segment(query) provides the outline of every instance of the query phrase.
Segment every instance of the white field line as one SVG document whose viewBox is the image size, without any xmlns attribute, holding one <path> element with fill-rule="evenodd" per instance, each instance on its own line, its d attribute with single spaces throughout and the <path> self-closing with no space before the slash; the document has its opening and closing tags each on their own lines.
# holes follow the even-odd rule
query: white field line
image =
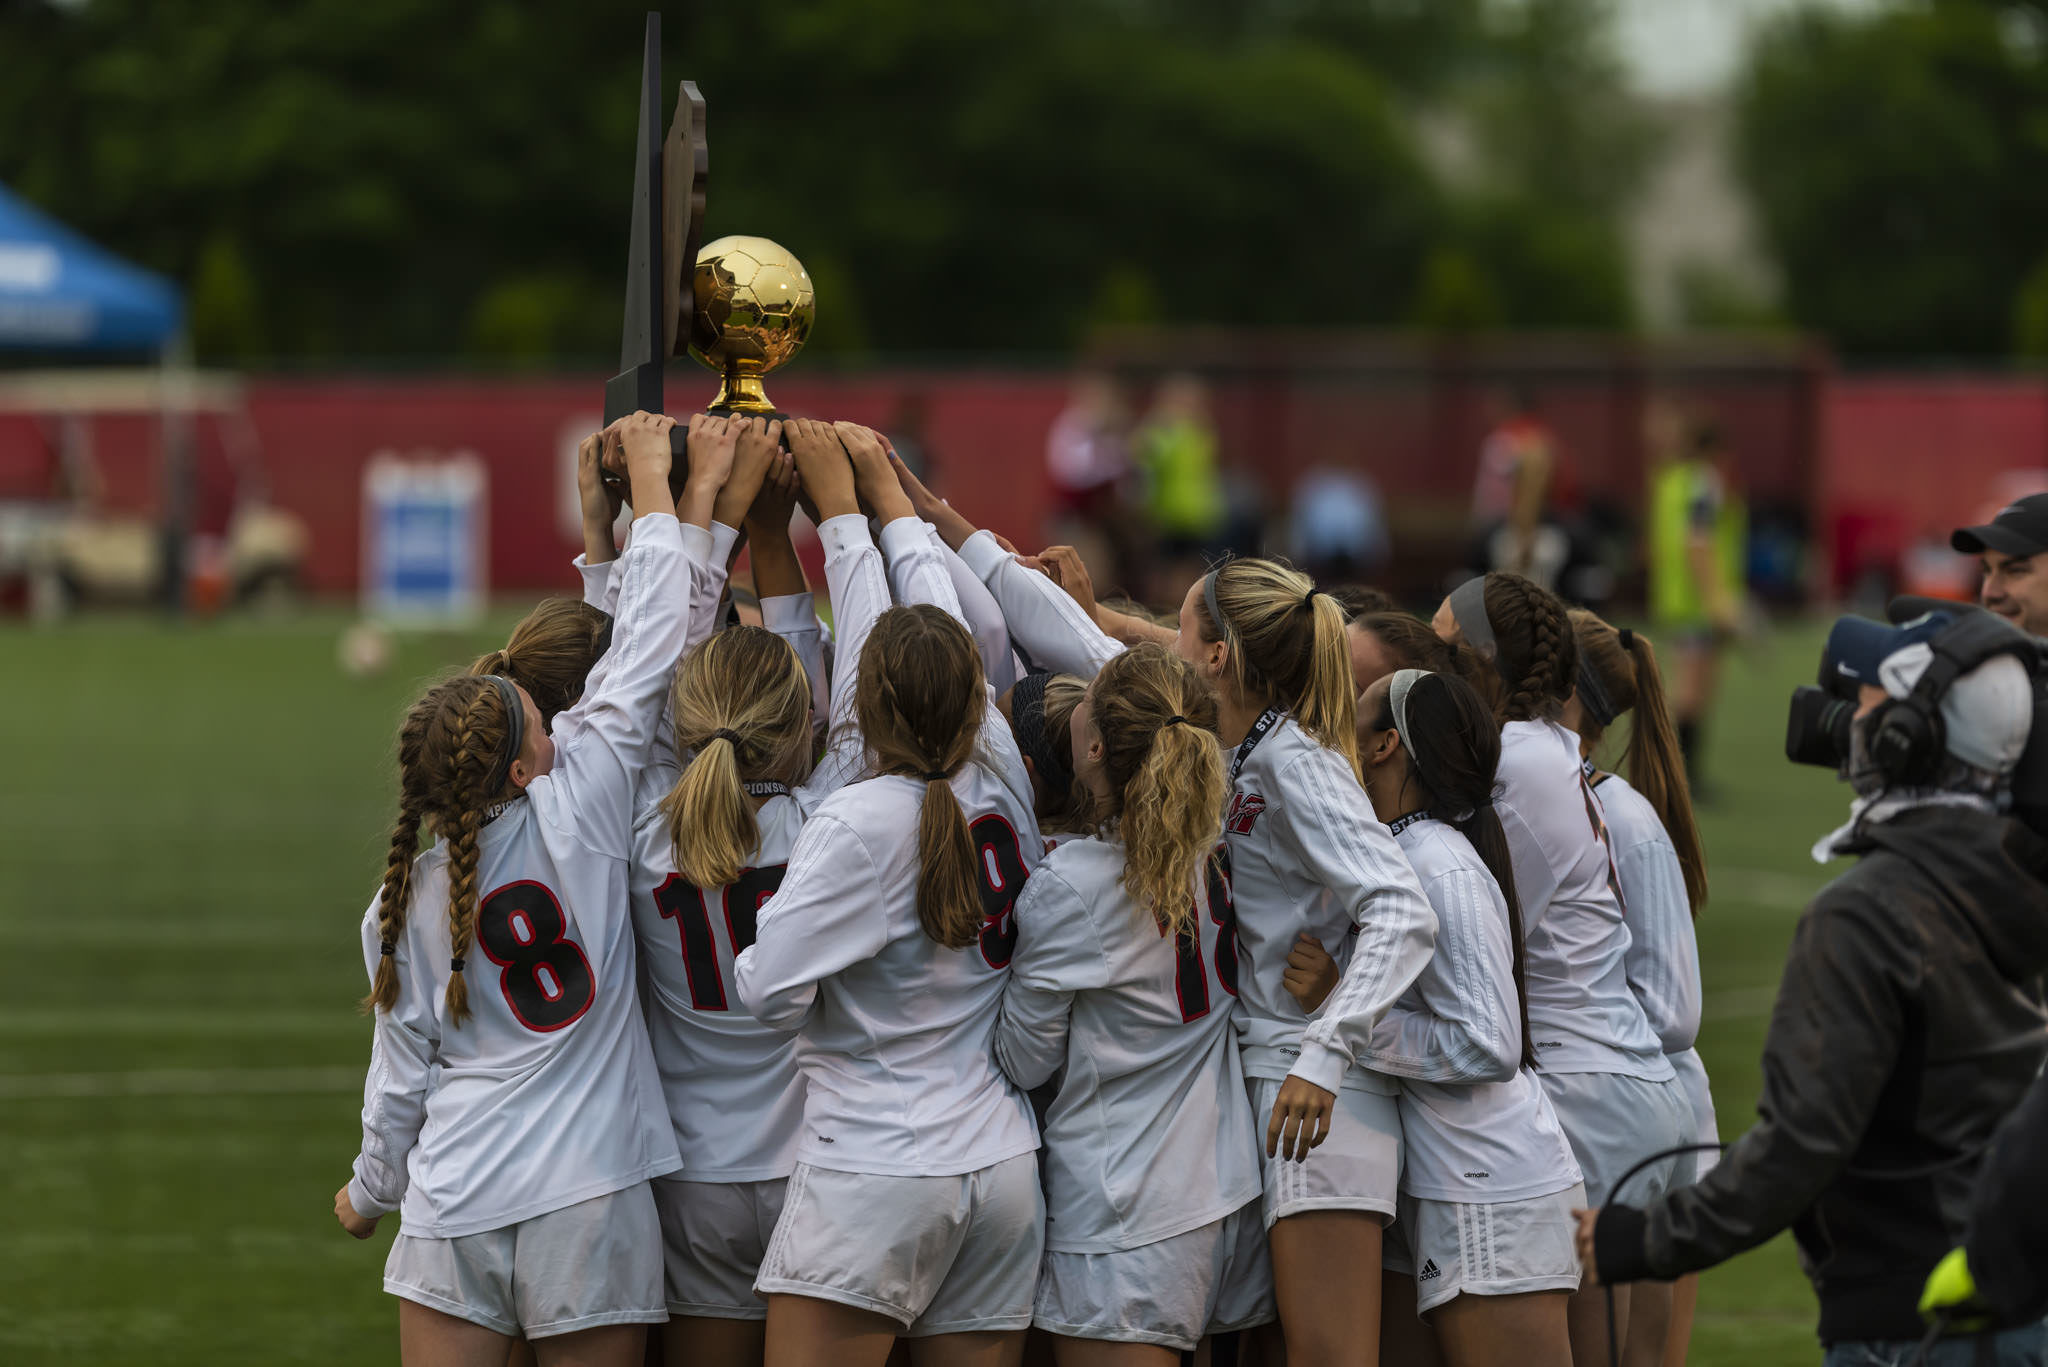
<svg viewBox="0 0 2048 1367">
<path fill-rule="evenodd" d="M 168 1069 L 121 1072 L 0 1074 L 0 1100 L 87 1099 L 134 1097 L 298 1095 L 360 1092 L 365 1071 L 357 1066 L 259 1069 Z"/>
</svg>

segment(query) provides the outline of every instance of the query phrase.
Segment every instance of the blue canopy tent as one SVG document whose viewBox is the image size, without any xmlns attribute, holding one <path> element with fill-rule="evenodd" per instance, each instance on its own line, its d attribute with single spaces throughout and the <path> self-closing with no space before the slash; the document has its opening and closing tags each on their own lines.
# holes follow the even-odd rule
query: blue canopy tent
<svg viewBox="0 0 2048 1367">
<path fill-rule="evenodd" d="M 191 389 L 181 293 L 173 282 L 125 261 L 44 214 L 0 184 L 0 357 L 11 351 L 37 361 L 57 354 L 96 353 L 131 356 L 152 352 L 158 359 L 164 481 L 162 520 L 162 593 L 174 612 L 182 605 L 186 545 L 195 497 L 191 430 L 185 397 Z"/>
<path fill-rule="evenodd" d="M 164 351 L 181 330 L 184 315 L 178 289 L 170 281 L 126 262 L 51 219 L 0 185 L 0 347 L 38 351 Z"/>
</svg>

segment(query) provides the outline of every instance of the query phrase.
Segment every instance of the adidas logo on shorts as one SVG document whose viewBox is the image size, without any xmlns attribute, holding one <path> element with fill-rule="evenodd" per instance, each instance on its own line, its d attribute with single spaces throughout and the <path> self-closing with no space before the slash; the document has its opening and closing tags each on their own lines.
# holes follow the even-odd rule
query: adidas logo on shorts
<svg viewBox="0 0 2048 1367">
<path fill-rule="evenodd" d="M 1432 1259 L 1427 1259 L 1418 1277 L 1421 1282 L 1435 1279 L 1441 1276 L 1441 1270 Z"/>
</svg>

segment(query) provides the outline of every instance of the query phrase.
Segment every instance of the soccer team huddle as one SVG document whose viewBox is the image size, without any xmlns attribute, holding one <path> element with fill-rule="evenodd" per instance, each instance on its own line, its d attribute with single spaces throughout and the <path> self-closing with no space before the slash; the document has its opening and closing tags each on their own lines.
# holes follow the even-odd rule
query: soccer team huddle
<svg viewBox="0 0 2048 1367">
<path fill-rule="evenodd" d="M 1575 1213 L 1617 1195 L 1640 1204 L 1709 1160 L 1666 1152 L 1716 1135 L 1698 1055 L 1699 973 L 1690 917 L 1706 891 L 1700 846 L 1650 644 L 1509 573 L 1468 581 L 1426 622 L 1263 558 L 1227 561 L 1189 585 L 1171 623 L 1100 604 L 1071 551 L 1024 556 L 928 491 L 875 432 L 851 424 L 697 415 L 673 458 L 669 418 L 636 413 L 582 443 L 584 599 L 543 602 L 499 649 L 418 699 L 399 732 L 400 807 L 383 881 L 361 924 L 375 1025 L 360 1152 L 335 1214 L 359 1238 L 392 1211 L 403 1220 L 386 1265 L 407 1363 L 505 1363 L 519 1339 L 544 1363 L 884 1363 L 902 1338 L 915 1363 L 1124 1362 L 1592 1364 L 1608 1357 L 1605 1312 L 1582 1282 Z M 816 524 L 833 620 L 822 625 L 789 532 L 796 507 Z M 726 572 L 745 541 L 760 625 L 742 621 Z M 1626 779 L 1587 758 L 1627 714 Z M 617 481 L 635 517 L 616 549 Z M 1635 1289 L 1640 1330 L 1666 1314 Z"/>
</svg>

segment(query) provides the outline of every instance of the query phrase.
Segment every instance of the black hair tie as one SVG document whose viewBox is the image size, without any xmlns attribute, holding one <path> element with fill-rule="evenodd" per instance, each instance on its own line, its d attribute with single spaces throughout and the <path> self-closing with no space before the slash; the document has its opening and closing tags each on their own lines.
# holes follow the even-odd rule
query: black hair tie
<svg viewBox="0 0 2048 1367">
<path fill-rule="evenodd" d="M 450 962 L 451 973 L 460 973 L 464 970 L 465 960 L 460 957 L 453 957 Z"/>
<path fill-rule="evenodd" d="M 395 956 L 395 944 L 391 941 L 386 940 L 380 942 L 380 955 L 387 957 Z"/>
<path fill-rule="evenodd" d="M 923 780 L 928 783 L 942 783 L 949 781 L 949 775 L 943 770 L 932 770 L 922 774 Z"/>
<path fill-rule="evenodd" d="M 711 739 L 727 741 L 737 749 L 742 745 L 742 737 L 736 732 L 729 729 L 719 729 L 712 733 Z"/>
<path fill-rule="evenodd" d="M 1620 645 L 1624 652 L 1632 653 L 1635 636 L 1633 630 L 1625 627 L 1619 630 L 1618 635 Z"/>
<path fill-rule="evenodd" d="M 1314 600 L 1322 591 L 1312 587 L 1300 601 L 1299 607 L 1312 609 Z"/>
<path fill-rule="evenodd" d="M 1190 724 L 1188 718 L 1180 714 L 1172 714 L 1162 725 L 1161 730 L 1174 726 Z"/>
</svg>

